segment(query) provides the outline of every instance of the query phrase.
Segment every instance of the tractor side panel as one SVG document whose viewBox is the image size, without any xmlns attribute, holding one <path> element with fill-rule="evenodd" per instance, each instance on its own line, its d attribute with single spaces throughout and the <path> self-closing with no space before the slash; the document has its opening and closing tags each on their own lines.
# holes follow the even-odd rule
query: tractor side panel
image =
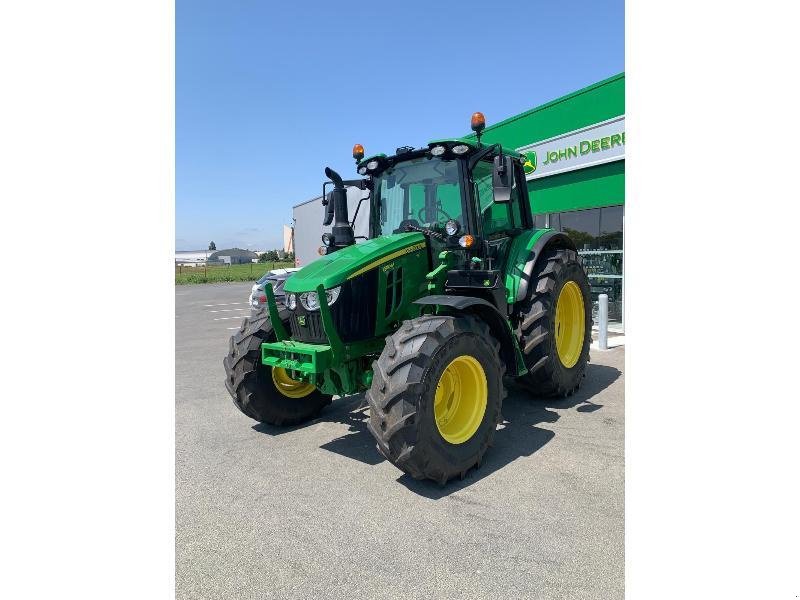
<svg viewBox="0 0 800 600">
<path fill-rule="evenodd" d="M 427 249 L 422 249 L 412 253 L 404 254 L 378 267 L 377 305 L 376 326 L 376 336 L 384 336 L 394 331 L 399 322 L 419 315 L 420 307 L 413 304 L 415 300 L 427 294 L 427 283 L 425 277 L 430 270 L 428 262 Z"/>
</svg>

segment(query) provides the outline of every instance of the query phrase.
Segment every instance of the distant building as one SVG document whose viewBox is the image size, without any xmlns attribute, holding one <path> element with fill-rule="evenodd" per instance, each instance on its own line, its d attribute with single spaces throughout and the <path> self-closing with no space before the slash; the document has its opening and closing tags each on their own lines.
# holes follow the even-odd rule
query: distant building
<svg viewBox="0 0 800 600">
<path fill-rule="evenodd" d="M 254 252 L 248 250 L 236 248 L 220 250 L 218 250 L 209 255 L 208 260 L 209 264 L 217 263 L 226 264 L 238 264 L 251 263 L 258 259 L 258 255 Z"/>
<path fill-rule="evenodd" d="M 208 250 L 194 250 L 192 251 L 175 251 L 175 265 L 188 266 L 201 266 L 206 264 L 206 260 L 210 253 Z"/>
</svg>

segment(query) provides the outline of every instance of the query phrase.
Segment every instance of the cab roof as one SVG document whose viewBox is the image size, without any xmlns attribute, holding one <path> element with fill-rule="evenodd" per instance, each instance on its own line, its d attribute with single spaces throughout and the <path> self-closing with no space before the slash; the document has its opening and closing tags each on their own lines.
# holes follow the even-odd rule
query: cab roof
<svg viewBox="0 0 800 600">
<path fill-rule="evenodd" d="M 463 144 L 470 147 L 470 153 L 488 146 L 485 144 L 479 143 L 473 139 L 459 138 L 445 138 L 430 141 L 426 146 L 410 150 L 397 154 L 388 156 L 383 153 L 374 154 L 359 161 L 356 166 L 357 169 L 362 166 L 375 159 L 382 160 L 392 163 L 419 157 L 427 154 L 431 147 L 442 144 L 449 146 Z M 525 157 L 514 149 L 511 149 L 501 146 L 503 154 L 509 155 L 513 157 L 524 161 Z"/>
</svg>

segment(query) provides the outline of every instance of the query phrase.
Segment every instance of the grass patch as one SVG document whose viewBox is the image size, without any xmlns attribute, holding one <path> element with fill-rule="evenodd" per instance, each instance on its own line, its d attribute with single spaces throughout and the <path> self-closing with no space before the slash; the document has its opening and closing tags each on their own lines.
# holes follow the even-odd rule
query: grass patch
<svg viewBox="0 0 800 600">
<path fill-rule="evenodd" d="M 227 282 L 234 282 L 255 281 L 268 271 L 277 268 L 285 268 L 294 266 L 293 262 L 289 261 L 277 261 L 279 262 L 253 263 L 231 265 L 195 266 L 175 266 L 175 285 Z"/>
</svg>

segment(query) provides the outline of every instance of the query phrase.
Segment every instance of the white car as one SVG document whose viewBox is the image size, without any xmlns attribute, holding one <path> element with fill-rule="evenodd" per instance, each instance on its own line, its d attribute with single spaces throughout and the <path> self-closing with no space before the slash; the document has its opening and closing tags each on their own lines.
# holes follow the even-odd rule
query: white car
<svg viewBox="0 0 800 600">
<path fill-rule="evenodd" d="M 265 284 L 269 282 L 272 284 L 275 297 L 278 304 L 283 304 L 285 296 L 283 289 L 285 282 L 291 274 L 299 270 L 299 268 L 282 268 L 269 271 L 253 284 L 249 298 L 250 307 L 253 312 L 260 312 L 266 309 L 266 305 Z"/>
</svg>

